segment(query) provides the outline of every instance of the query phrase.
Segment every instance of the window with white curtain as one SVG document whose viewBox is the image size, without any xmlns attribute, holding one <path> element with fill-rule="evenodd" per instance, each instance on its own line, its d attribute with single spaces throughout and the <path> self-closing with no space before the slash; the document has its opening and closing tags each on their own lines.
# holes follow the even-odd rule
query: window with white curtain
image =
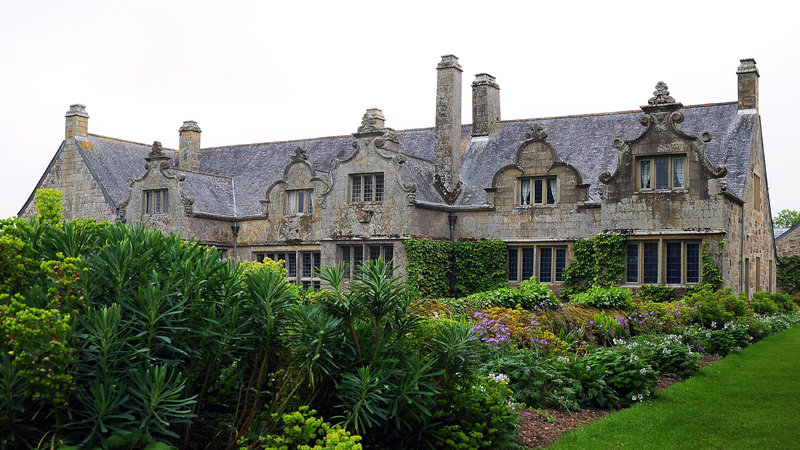
<svg viewBox="0 0 800 450">
<path fill-rule="evenodd" d="M 528 177 L 524 178 L 520 178 L 519 185 L 519 206 L 555 204 L 557 201 L 557 177 Z"/>
<path fill-rule="evenodd" d="M 685 189 L 685 155 L 678 156 L 653 156 L 641 157 L 637 159 L 638 179 L 637 185 L 639 191 L 680 190 Z"/>
</svg>

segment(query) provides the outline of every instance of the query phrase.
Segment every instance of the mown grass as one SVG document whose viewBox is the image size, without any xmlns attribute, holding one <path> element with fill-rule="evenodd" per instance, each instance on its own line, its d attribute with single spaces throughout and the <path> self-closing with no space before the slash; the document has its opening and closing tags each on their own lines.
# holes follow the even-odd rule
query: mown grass
<svg viewBox="0 0 800 450">
<path fill-rule="evenodd" d="M 611 415 L 597 422 L 566 435 L 551 448 L 665 448 L 689 449 L 694 448 L 800 448 L 800 345 L 800 326 L 796 326 L 770 337 L 703 369 L 700 374 L 684 382 L 661 391 L 657 397 Z"/>
</svg>

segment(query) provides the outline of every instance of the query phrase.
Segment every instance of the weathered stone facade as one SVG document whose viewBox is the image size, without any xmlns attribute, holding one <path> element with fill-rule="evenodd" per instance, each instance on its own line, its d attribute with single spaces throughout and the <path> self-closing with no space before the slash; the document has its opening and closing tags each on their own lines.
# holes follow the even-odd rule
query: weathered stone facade
<svg viewBox="0 0 800 450">
<path fill-rule="evenodd" d="M 778 257 L 796 256 L 800 256 L 800 225 L 796 225 L 776 238 L 775 243 Z"/>
<path fill-rule="evenodd" d="M 387 127 L 382 110 L 368 109 L 353 135 L 228 147 L 200 148 L 200 127 L 193 121 L 183 122 L 178 151 L 89 134 L 86 108 L 75 104 L 67 114 L 66 138 L 39 185 L 64 190 L 67 217 L 87 216 L 140 223 L 220 248 L 230 257 L 240 261 L 265 257 L 285 259 L 291 280 L 308 287 L 319 283 L 312 271 L 319 265 L 381 257 L 393 259 L 396 273 L 403 275 L 406 257 L 402 241 L 412 238 L 469 240 L 500 239 L 508 243 L 510 284 L 534 276 L 558 289 L 575 240 L 603 233 L 627 235 L 625 284 L 634 287 L 655 282 L 681 287 L 701 282 L 700 255 L 705 250 L 720 269 L 728 286 L 749 292 L 774 290 L 775 260 L 758 104 L 758 73 L 753 60 L 743 60 L 738 72 L 738 102 L 683 107 L 661 82 L 641 111 L 510 121 L 500 119 L 499 86 L 493 76 L 481 72 L 472 84 L 472 125 L 461 124 L 461 67 L 455 55 L 445 55 L 437 68 L 435 128 L 396 131 Z M 33 204 L 29 199 L 20 214 L 29 214 Z"/>
</svg>

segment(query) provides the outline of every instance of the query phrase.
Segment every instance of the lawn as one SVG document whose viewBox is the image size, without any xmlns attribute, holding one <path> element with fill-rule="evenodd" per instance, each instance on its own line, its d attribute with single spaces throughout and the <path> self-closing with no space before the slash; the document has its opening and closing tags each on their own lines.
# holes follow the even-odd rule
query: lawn
<svg viewBox="0 0 800 450">
<path fill-rule="evenodd" d="M 658 397 L 611 415 L 599 421 L 564 436 L 553 448 L 616 448 L 621 447 L 646 448 L 800 448 L 800 325 L 773 335 L 702 370 L 700 374 L 660 392 Z"/>
</svg>

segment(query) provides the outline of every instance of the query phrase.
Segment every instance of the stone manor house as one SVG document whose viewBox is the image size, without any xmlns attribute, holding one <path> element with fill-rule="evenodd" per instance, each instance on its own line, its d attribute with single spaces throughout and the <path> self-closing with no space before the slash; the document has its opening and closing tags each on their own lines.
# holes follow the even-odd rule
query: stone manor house
<svg viewBox="0 0 800 450">
<path fill-rule="evenodd" d="M 354 133 L 341 136 L 206 148 L 201 148 L 201 130 L 194 120 L 180 126 L 179 148 L 175 150 L 88 133 L 88 113 L 83 105 L 72 105 L 66 115 L 66 136 L 36 187 L 62 189 L 66 216 L 118 220 L 177 233 L 218 249 L 234 260 L 285 259 L 289 278 L 302 286 L 319 285 L 312 270 L 322 264 L 353 263 L 372 258 L 391 259 L 400 275 L 406 261 L 403 241 L 412 238 L 463 240 L 500 239 L 508 244 L 509 283 L 513 284 L 534 275 L 558 291 L 574 241 L 602 233 L 618 233 L 627 236 L 625 286 L 660 283 L 682 288 L 702 281 L 701 256 L 704 246 L 718 265 L 727 285 L 749 293 L 774 290 L 776 260 L 758 103 L 758 72 L 754 59 L 742 59 L 737 71 L 738 101 L 686 106 L 675 100 L 661 81 L 641 110 L 522 120 L 501 120 L 499 86 L 493 76 L 479 73 L 472 84 L 472 124 L 462 124 L 462 69 L 455 55 L 445 55 L 437 67 L 435 127 L 397 131 L 387 127 L 380 109 L 368 109 Z M 18 214 L 32 214 L 33 193 Z"/>
</svg>

